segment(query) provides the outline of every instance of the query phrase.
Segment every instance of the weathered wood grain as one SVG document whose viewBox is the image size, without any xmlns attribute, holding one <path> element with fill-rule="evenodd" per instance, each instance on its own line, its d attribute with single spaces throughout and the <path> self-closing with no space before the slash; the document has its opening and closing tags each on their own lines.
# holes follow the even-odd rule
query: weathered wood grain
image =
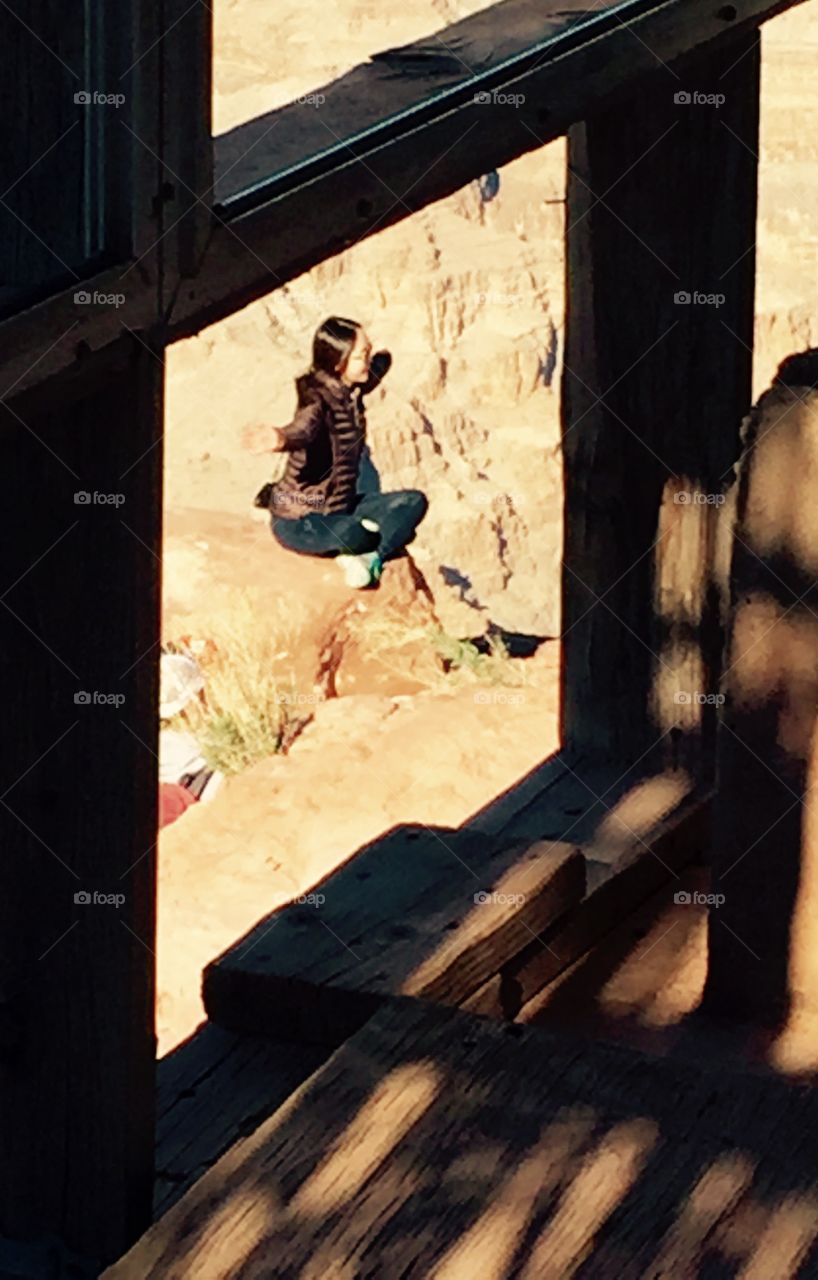
<svg viewBox="0 0 818 1280">
<path fill-rule="evenodd" d="M 204 1272 L 215 1280 L 281 1275 L 316 1280 L 323 1276 L 452 1280 L 552 1280 L 717 1274 L 763 1275 L 756 1266 L 778 1237 L 794 1271 L 806 1261 L 818 1233 L 818 1180 L 812 1156 L 818 1125 L 818 1104 L 812 1090 L 766 1075 L 726 1071 L 718 1063 L 649 1058 L 630 1049 L 499 1024 L 418 1001 L 382 1010 L 250 1138 L 225 1156 L 120 1262 L 105 1272 L 105 1280 L 184 1280 Z M 720 1223 L 726 1232 L 739 1202 L 754 1203 L 765 1227 L 764 1238 L 732 1232 L 729 1255 L 714 1245 Z"/>
<path fill-rule="evenodd" d="M 569 772 L 582 770 L 582 759 L 559 750 L 556 754 L 537 766 L 513 787 L 481 808 L 468 819 L 468 826 L 491 837 L 508 831 L 510 824 L 528 806 L 539 806 L 544 800 L 548 791 L 557 783 L 564 787 Z"/>
<path fill-rule="evenodd" d="M 355 1030 L 386 999 L 412 994 L 505 1017 L 516 1016 L 522 1004 L 612 927 L 613 914 L 627 912 L 698 853 L 707 834 L 695 784 L 684 770 L 649 774 L 604 763 L 561 754 L 547 765 L 550 784 L 532 795 L 536 772 L 520 787 L 521 808 L 514 810 L 513 792 L 458 831 L 398 828 L 365 849 L 315 890 L 326 898 L 320 906 L 291 906 L 273 914 L 204 972 L 205 1005 L 212 1020 L 233 1029 L 336 1044 Z M 493 900 L 475 903 L 480 892 Z"/>
<path fill-rule="evenodd" d="M 157 1063 L 156 1176 L 154 1196 L 154 1217 L 162 1215 L 222 1154 L 244 1138 L 272 1114 L 303 1081 L 327 1059 L 328 1049 L 233 1034 L 207 1023 L 192 1038 Z"/>
<path fill-rule="evenodd" d="M 408 116 L 416 126 L 446 105 L 449 110 L 528 71 L 532 65 L 548 61 L 557 52 L 590 38 L 590 31 L 580 36 L 577 27 L 594 28 L 597 35 L 615 25 L 611 15 L 614 0 L 607 0 L 590 14 L 583 0 L 570 0 L 550 7 L 541 0 L 503 0 L 409 45 L 380 52 L 373 48 L 371 58 L 331 83 L 315 87 L 319 105 L 297 102 L 271 111 L 215 137 L 216 197 L 220 204 L 240 209 L 253 204 L 252 198 L 239 199 L 262 183 L 272 186 L 277 176 L 296 167 L 312 176 L 318 155 L 345 147 L 347 160 L 373 146 L 366 133 L 378 130 L 381 146 L 388 136 L 398 136 Z M 527 150 L 516 102 L 504 115 L 510 123 L 518 116 L 515 142 Z M 487 126 L 491 111 L 503 111 L 503 98 L 493 104 L 481 103 Z M 525 99 L 525 85 L 517 87 Z"/>
<path fill-rule="evenodd" d="M 527 1021 L 536 1015 L 541 999 L 551 983 L 606 936 L 630 912 L 688 864 L 709 855 L 711 841 L 712 797 L 694 788 L 668 816 L 658 817 L 652 829 L 642 831 L 612 859 L 610 846 L 597 847 L 597 858 L 593 843 L 584 847 L 588 888 L 585 899 L 559 921 L 533 938 L 519 954 L 503 965 L 495 976 L 463 1004 L 467 1009 L 490 1016 Z"/>
<path fill-rule="evenodd" d="M 736 5 L 707 8 L 687 0 L 586 9 L 583 23 L 573 23 L 575 11 L 551 10 L 530 0 L 512 0 L 464 21 L 489 32 L 486 73 L 457 84 L 458 74 L 439 67 L 433 75 L 416 65 L 411 76 L 416 106 L 395 112 L 405 79 L 397 69 L 376 61 L 333 84 L 315 89 L 332 100 L 334 108 L 291 105 L 244 126 L 258 138 L 258 130 L 275 128 L 257 148 L 238 131 L 216 142 L 216 170 L 225 173 L 237 155 L 262 156 L 270 181 L 260 181 L 246 199 L 229 201 L 220 212 L 229 217 L 229 227 L 216 226 L 198 279 L 181 293 L 170 321 L 173 337 L 187 336 L 345 248 L 458 189 L 476 177 L 564 134 L 572 125 L 624 96 L 633 100 L 640 79 L 673 62 L 685 50 L 725 38 L 725 56 L 741 67 L 741 50 L 728 54 L 733 34 L 773 12 L 763 0 L 737 0 Z M 616 151 L 654 113 L 640 105 L 617 130 Z M 561 37 L 545 47 L 530 44 L 533 32 L 545 32 L 556 23 Z M 492 51 L 515 45 L 519 28 L 519 59 L 502 62 Z M 441 56 L 452 37 L 452 28 L 444 28 L 433 43 Z M 495 89 L 508 95 L 487 105 L 475 96 Z M 262 164 L 254 175 L 234 168 L 239 184 L 264 172 Z M 663 69 L 664 82 L 671 95 L 678 81 Z M 370 102 L 380 123 L 371 127 Z M 718 164 L 712 169 L 717 182 L 723 177 Z M 670 182 L 677 189 L 676 171 L 670 168 Z M 738 76 L 730 80 L 739 99 Z M 636 277 L 622 272 L 626 286 Z"/>
<path fill-rule="evenodd" d="M 212 1020 L 231 1029 L 295 1037 L 332 1044 L 352 1033 L 383 1000 L 405 995 L 425 995 L 458 1004 L 523 947 L 525 942 L 582 899 L 585 889 L 584 859 L 572 845 L 550 841 L 539 844 L 507 842 L 468 830 L 398 829 L 361 852 L 314 891 L 324 902 L 287 907 L 266 920 L 204 972 L 203 988 L 205 1007 Z"/>
<path fill-rule="evenodd" d="M 566 283 L 566 346 L 563 375 L 565 492 L 563 724 L 567 747 L 632 760 L 661 742 L 666 760 L 712 778 L 719 669 L 722 645 L 716 532 L 723 496 L 739 451 L 739 426 L 751 398 L 759 63 L 757 32 L 708 45 L 633 87 L 631 97 L 592 115 L 569 133 Z M 679 93 L 721 94 L 722 105 L 675 102 Z M 694 295 L 722 298 L 721 304 L 676 301 Z"/>
</svg>

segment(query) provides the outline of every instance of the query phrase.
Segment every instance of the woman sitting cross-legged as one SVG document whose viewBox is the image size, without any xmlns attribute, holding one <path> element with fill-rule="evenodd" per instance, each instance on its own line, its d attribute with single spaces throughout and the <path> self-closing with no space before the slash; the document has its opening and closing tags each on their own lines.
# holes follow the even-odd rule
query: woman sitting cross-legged
<svg viewBox="0 0 818 1280">
<path fill-rule="evenodd" d="M 320 326 L 314 337 L 311 369 L 296 380 L 298 403 L 294 420 L 286 427 L 255 427 L 244 433 L 244 442 L 254 453 L 287 451 L 287 466 L 281 479 L 268 488 L 273 534 L 283 547 L 303 555 L 336 557 L 350 587 L 366 587 L 378 584 L 383 562 L 400 554 L 413 537 L 429 506 L 424 493 L 413 489 L 363 495 L 357 491 L 359 467 L 366 437 L 363 397 L 378 385 L 392 363 L 387 351 L 372 355 L 371 343 L 359 322 L 332 316 Z"/>
</svg>

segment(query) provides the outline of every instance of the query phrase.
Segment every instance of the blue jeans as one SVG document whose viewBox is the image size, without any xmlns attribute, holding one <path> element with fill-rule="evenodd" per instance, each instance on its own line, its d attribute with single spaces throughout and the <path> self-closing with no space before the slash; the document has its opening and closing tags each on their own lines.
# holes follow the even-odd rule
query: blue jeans
<svg viewBox="0 0 818 1280">
<path fill-rule="evenodd" d="M 310 514 L 294 519 L 272 518 L 272 532 L 283 547 L 300 554 L 316 556 L 330 556 L 378 551 L 383 561 L 398 555 L 414 537 L 418 525 L 426 514 L 429 501 L 420 490 L 401 490 L 392 492 L 359 495 L 353 513 Z M 380 529 L 376 532 L 365 528 L 360 522 L 364 518 L 376 522 Z"/>
</svg>

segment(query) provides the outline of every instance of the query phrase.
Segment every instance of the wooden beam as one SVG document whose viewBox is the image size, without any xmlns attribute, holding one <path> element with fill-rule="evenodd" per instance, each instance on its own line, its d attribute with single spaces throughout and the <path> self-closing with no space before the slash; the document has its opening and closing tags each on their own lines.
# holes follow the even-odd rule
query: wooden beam
<svg viewBox="0 0 818 1280">
<path fill-rule="evenodd" d="M 144 263 L 139 265 L 132 277 L 122 275 L 126 268 L 121 265 L 110 269 L 83 283 L 82 289 L 92 300 L 87 303 L 76 303 L 74 287 L 0 325 L 0 402 L 41 386 L 49 379 L 82 380 L 90 367 L 89 361 L 131 333 L 147 334 L 156 329 L 159 281 Z M 112 295 L 125 295 L 123 305 L 92 301 L 95 297 L 108 298 Z M 2 348 L 4 334 L 9 339 L 7 347 Z"/>
<path fill-rule="evenodd" d="M 169 312 L 184 281 L 197 273 L 213 228 L 214 151 L 212 135 L 213 55 L 213 8 L 207 3 L 190 4 L 189 0 L 166 0 L 162 66 L 162 161 L 159 187 L 161 194 L 161 237 L 158 246 L 162 259 L 162 316 Z"/>
<path fill-rule="evenodd" d="M 526 125 L 535 125 L 538 134 L 551 115 L 539 101 L 526 108 L 529 71 L 583 45 L 593 35 L 599 38 L 616 28 L 615 2 L 607 0 L 589 14 L 584 0 L 567 0 L 559 5 L 538 0 L 503 0 L 412 44 L 378 52 L 336 80 L 320 86 L 301 99 L 239 125 L 214 139 L 217 202 L 223 212 L 235 217 L 288 190 L 295 172 L 300 183 L 310 182 L 358 155 L 373 152 L 376 167 L 383 147 L 464 106 L 473 107 L 475 95 L 484 94 L 482 121 L 496 146 L 501 134 L 491 121 L 497 113 L 518 136 Z M 522 97 L 509 104 L 501 91 L 513 84 Z M 520 137 L 514 143 L 527 149 L 537 144 Z M 455 124 L 465 127 L 460 118 L 452 121 L 451 141 L 456 140 Z M 632 5 L 634 14 L 646 6 Z"/>
<path fill-rule="evenodd" d="M 334 1045 L 356 1030 L 380 1004 L 413 995 L 459 1005 L 525 945 L 527 941 L 584 897 L 586 865 L 574 846 L 552 842 L 508 844 L 469 830 L 396 829 L 370 846 L 306 896 L 306 902 L 280 908 L 205 970 L 202 995 L 209 1018 L 228 1029 Z"/>
<path fill-rule="evenodd" d="M 183 0 L 174 0 L 180 15 L 139 0 L 123 0 L 92 14 L 92 31 L 79 4 L 75 22 L 49 0 L 38 0 L 22 24 L 5 11 L 1 15 L 22 83 L 52 86 L 33 98 L 12 79 L 4 86 L 12 102 L 37 102 L 37 111 L 0 163 L 0 178 L 15 214 L 0 209 L 0 219 L 9 231 L 0 248 L 1 286 L 6 286 L 7 314 L 0 327 L 0 399 L 6 399 L 57 375 L 86 375 L 88 359 L 129 332 L 155 330 L 162 314 L 161 265 L 168 272 L 170 297 L 176 290 L 181 267 L 194 269 L 212 218 L 185 190 L 195 174 L 206 198 L 211 188 L 209 9 L 196 5 L 182 21 Z M 121 96 L 118 105 L 74 103 L 75 92 Z M 200 103 L 201 128 L 194 139 L 191 103 Z M 42 45 L 34 33 L 47 36 Z"/>
<path fill-rule="evenodd" d="M 188 250 L 169 250 L 184 275 L 192 263 L 201 269 L 185 287 L 173 282 L 165 298 L 174 300 L 166 339 L 173 340 L 195 333 L 350 246 L 457 190 L 480 175 L 552 140 L 608 102 L 632 100 L 638 80 L 690 49 L 754 25 L 788 6 L 784 1 L 746 0 L 704 10 L 692 0 L 666 0 L 567 12 L 565 4 L 545 12 L 539 0 L 508 0 L 503 4 L 436 34 L 430 43 L 442 54 L 444 44 L 461 52 L 472 41 L 479 53 L 476 75 L 464 81 L 462 66 L 425 75 L 410 53 L 402 75 L 399 59 L 377 59 L 318 92 L 333 95 L 333 119 L 309 106 L 285 107 L 215 141 L 215 165 L 224 202 L 209 221 L 189 192 L 200 192 L 175 144 L 173 166 L 182 182 L 165 173 L 149 196 L 161 209 L 143 207 L 149 184 L 139 179 L 140 239 L 135 249 L 137 265 L 122 263 L 127 285 L 124 307 L 93 318 L 82 337 L 92 351 L 115 339 L 123 326 L 138 330 L 155 311 L 157 280 L 146 252 L 190 200 Z M 76 355 L 65 331 L 78 319 L 71 292 L 40 303 L 29 313 L 0 323 L 0 384 L 23 387 L 70 366 Z M 202 44 L 210 35 L 198 14 L 196 54 L 189 56 L 186 77 L 194 110 L 190 160 L 197 175 L 205 172 L 199 125 L 206 107 Z M 242 160 L 228 176 L 228 169 L 243 153 L 248 164 L 257 151 L 263 163 L 252 171 Z M 134 161 L 149 166 L 150 152 L 134 142 Z M 253 200 L 239 199 L 236 185 L 254 188 Z M 85 283 L 90 293 L 111 291 L 92 278 Z M 662 70 L 672 91 L 679 87 L 673 69 Z M 149 215 L 158 220 L 153 237 L 144 220 Z M 492 95 L 491 105 L 474 101 L 480 92 Z M 147 126 L 141 122 L 134 130 L 142 139 Z M 404 110 L 396 113 L 393 105 L 400 95 Z M 366 101 L 377 103 L 376 120 Z"/>
<path fill-rule="evenodd" d="M 818 350 L 787 360 L 747 420 L 731 573 L 731 605 L 724 691 L 727 698 L 719 739 L 719 782 L 713 850 L 714 891 L 724 899 L 710 910 L 707 1005 L 716 1014 L 775 1028 L 804 1006 L 817 1009 L 818 968 L 815 915 L 818 863 L 816 719 L 818 715 L 818 521 L 815 510 L 818 479 Z"/>
<path fill-rule="evenodd" d="M 615 108 L 589 118 L 569 134 L 569 160 L 566 345 L 563 378 L 565 486 L 563 735 L 568 747 L 630 762 L 659 743 L 666 762 L 712 776 L 721 635 L 716 526 L 739 446 L 739 426 L 751 397 L 758 122 L 759 44 L 752 30 L 712 44 L 675 65 L 676 77 L 660 71 Z M 677 95 L 721 95 L 720 100 L 676 102 Z"/>
<path fill-rule="evenodd" d="M 151 262 L 145 224 L 152 216 L 159 108 L 156 91 L 158 50 L 163 33 L 156 6 L 125 0 L 107 6 L 89 5 L 79 0 L 33 0 L 19 17 L 6 5 L 0 18 L 2 41 L 8 72 L 0 85 L 0 103 L 5 118 L 17 121 L 0 161 L 0 315 L 10 316 L 62 290 L 83 291 L 85 281 L 111 265 L 141 254 L 143 282 Z M 140 155 L 135 153 L 134 138 L 141 138 Z"/>
<path fill-rule="evenodd" d="M 9 732 L 4 734 L 0 815 L 3 855 L 0 877 L 0 1216 L 3 1236 L 24 1240 L 55 1236 L 77 1254 L 103 1263 L 120 1253 L 150 1221 L 153 1175 L 156 768 L 161 527 L 163 358 L 135 343 L 129 366 L 84 397 L 36 413 L 20 399 L 3 408 L 0 452 L 6 484 L 0 542 L 0 695 Z"/>
<path fill-rule="evenodd" d="M 216 178 L 242 153 L 262 154 L 251 171 L 238 165 L 220 182 L 225 204 L 215 212 L 229 223 L 217 225 L 198 280 L 181 295 L 170 323 L 173 337 L 189 335 L 349 246 L 462 187 L 472 179 L 564 134 L 572 125 L 618 100 L 626 104 L 619 118 L 634 126 L 633 103 L 641 79 L 659 70 L 670 101 L 682 83 L 667 65 L 688 49 L 745 32 L 770 11 L 755 0 L 703 11 L 680 0 L 628 10 L 605 5 L 580 23 L 563 7 L 551 15 L 533 0 L 508 0 L 503 4 L 465 21 L 456 51 L 468 63 L 477 56 L 480 73 L 463 81 L 463 71 L 411 72 L 415 108 L 394 112 L 392 102 L 402 94 L 400 64 L 376 63 L 353 72 L 343 95 L 328 85 L 316 91 L 332 96 L 338 115 L 322 124 L 327 107 L 285 107 L 216 143 Z M 380 106 L 380 124 L 372 125 L 370 109 L 362 106 L 365 90 Z M 262 124 L 268 130 L 266 182 L 258 180 L 265 147 L 259 140 Z M 722 72 L 744 52 L 728 42 Z M 515 41 L 515 23 L 522 33 L 514 58 L 497 55 Z M 473 39 L 476 55 L 464 28 L 470 23 L 481 24 Z M 251 194 L 239 196 L 236 186 L 243 180 L 253 184 Z M 505 39 L 496 32 L 503 19 L 512 34 Z M 532 20 L 547 36 L 535 44 Z M 451 45 L 452 31 L 438 33 L 441 44 Z M 478 99 L 481 92 L 492 97 L 490 105 Z"/>
<path fill-rule="evenodd" d="M 501 1017 L 515 1017 L 522 1003 L 611 928 L 611 912 L 626 913 L 697 854 L 703 840 L 704 799 L 689 775 L 682 771 L 659 774 L 586 766 L 580 759 L 559 753 L 547 766 L 549 784 L 543 789 L 535 771 L 499 801 L 483 810 L 458 831 L 398 828 L 358 852 L 313 892 L 321 897 L 278 909 L 206 969 L 204 977 L 204 1004 L 212 1021 L 234 1030 L 335 1045 L 358 1028 L 379 1004 L 411 996 L 471 1007 Z M 511 1008 L 508 992 L 518 993 Z"/>
<path fill-rule="evenodd" d="M 710 848 L 712 804 L 710 796 L 695 792 L 686 797 L 672 813 L 656 821 L 650 829 L 642 829 L 615 860 L 602 862 L 596 855 L 593 841 L 585 847 L 589 889 L 584 901 L 537 939 L 532 939 L 520 954 L 504 966 L 496 978 L 464 1006 L 490 1016 L 526 1021 L 535 1015 L 550 984 L 582 956 L 587 954 L 623 920 L 664 884 L 676 880 L 682 868 L 705 857 Z"/>
</svg>

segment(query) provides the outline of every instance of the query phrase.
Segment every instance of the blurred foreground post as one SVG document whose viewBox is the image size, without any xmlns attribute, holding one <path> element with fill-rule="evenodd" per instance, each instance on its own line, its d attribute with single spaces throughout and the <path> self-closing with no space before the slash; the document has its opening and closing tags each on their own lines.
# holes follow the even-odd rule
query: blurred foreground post
<svg viewBox="0 0 818 1280">
<path fill-rule="evenodd" d="M 717 532 L 725 488 L 738 453 L 740 424 L 751 398 L 758 123 L 759 49 L 757 31 L 744 32 L 667 66 L 570 132 L 567 219 L 567 302 L 564 394 L 565 527 L 563 589 L 564 664 L 563 731 L 567 745 L 622 761 L 622 770 L 655 747 L 658 763 L 686 765 L 705 779 L 712 776 L 722 633 L 719 603 Z"/>
</svg>

